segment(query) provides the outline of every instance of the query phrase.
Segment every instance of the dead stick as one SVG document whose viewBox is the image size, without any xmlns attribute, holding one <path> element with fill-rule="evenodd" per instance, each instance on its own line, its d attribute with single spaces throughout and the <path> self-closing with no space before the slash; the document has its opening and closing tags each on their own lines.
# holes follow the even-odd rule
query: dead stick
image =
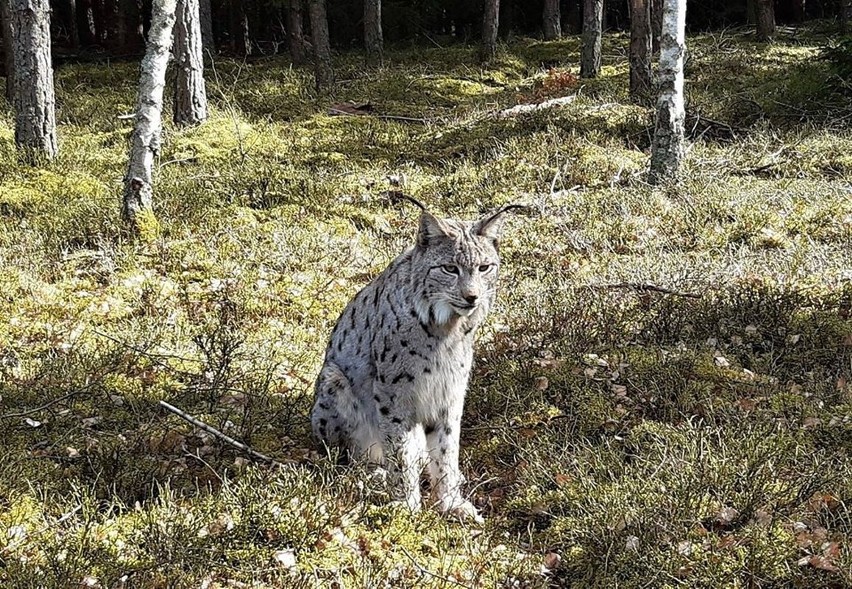
<svg viewBox="0 0 852 589">
<path fill-rule="evenodd" d="M 281 465 L 281 463 L 268 456 L 254 450 L 245 444 L 229 436 L 207 424 L 195 418 L 172 405 L 162 400 L 158 403 L 166 409 L 184 420 L 217 437 L 223 441 L 239 449 L 253 457 L 266 462 L 276 465 Z"/>
<path fill-rule="evenodd" d="M 663 294 L 667 294 L 691 298 L 702 298 L 701 294 L 677 291 L 646 283 L 624 283 L 602 285 L 603 288 L 612 289 L 631 289 L 639 291 L 652 292 L 657 292 Z"/>
</svg>

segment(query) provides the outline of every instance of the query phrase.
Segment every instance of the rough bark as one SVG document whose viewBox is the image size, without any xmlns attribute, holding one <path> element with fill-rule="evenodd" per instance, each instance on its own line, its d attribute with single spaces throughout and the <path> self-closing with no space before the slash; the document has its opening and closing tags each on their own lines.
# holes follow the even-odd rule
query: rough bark
<svg viewBox="0 0 852 589">
<path fill-rule="evenodd" d="M 646 102 L 650 96 L 652 87 L 651 53 L 652 49 L 651 26 L 651 0 L 630 0 L 631 15 L 630 13 L 631 33 L 629 52 L 630 73 L 629 78 L 629 92 L 632 101 L 640 104 Z"/>
<path fill-rule="evenodd" d="M 213 31 L 212 12 L 211 0 L 199 0 L 199 13 L 201 33 L 202 43 L 203 58 L 210 58 L 216 51 Z"/>
<path fill-rule="evenodd" d="M 756 10 L 757 28 L 757 38 L 762 41 L 767 41 L 775 34 L 775 29 L 774 0 L 756 0 L 755 6 Z"/>
<path fill-rule="evenodd" d="M 172 44 L 172 34 L 175 21 L 176 0 L 154 0 L 152 7 L 152 13 L 146 53 L 142 60 L 134 131 L 132 135 L 128 167 L 125 177 L 125 186 L 123 198 L 122 217 L 134 233 L 141 233 L 153 221 L 152 202 L 152 176 L 153 162 L 159 151 L 161 138 L 163 93 L 167 66 Z"/>
<path fill-rule="evenodd" d="M 561 25 L 560 0 L 545 0 L 543 12 L 543 36 L 545 40 L 555 40 L 561 38 Z"/>
<path fill-rule="evenodd" d="M 325 0 L 308 0 L 313 45 L 314 49 L 314 66 L 316 87 L 318 91 L 328 89 L 333 82 L 334 77 L 331 59 L 331 53 L 329 40 L 328 23 Z"/>
<path fill-rule="evenodd" d="M 657 104 L 657 115 L 651 155 L 649 181 L 654 185 L 676 177 L 685 153 L 684 144 L 684 88 L 683 65 L 686 50 L 685 33 L 686 0 L 664 0 L 663 15 L 663 25 L 658 80 L 660 92 Z"/>
<path fill-rule="evenodd" d="M 486 0 L 483 18 L 482 41 L 481 40 L 480 54 L 482 61 L 487 62 L 493 60 L 496 55 L 499 24 L 500 0 Z"/>
<path fill-rule="evenodd" d="M 132 53 L 138 50 L 142 45 L 143 40 L 141 7 L 136 0 L 120 0 L 116 3 L 117 13 L 115 16 L 116 21 L 115 44 L 122 52 L 128 53 Z"/>
<path fill-rule="evenodd" d="M 77 22 L 77 4 L 76 0 L 68 0 L 68 7 L 69 13 L 68 20 L 69 38 L 72 48 L 77 49 L 80 45 L 80 40 Z"/>
<path fill-rule="evenodd" d="M 660 50 L 660 39 L 662 31 L 662 0 L 651 0 L 651 16 L 652 38 L 652 52 L 654 55 L 658 55 Z"/>
<path fill-rule="evenodd" d="M 288 0 L 286 11 L 288 44 L 291 61 L 295 64 L 303 64 L 306 60 L 306 51 L 303 27 L 303 17 L 302 0 Z"/>
<path fill-rule="evenodd" d="M 10 104 L 14 102 L 14 84 L 15 76 L 14 53 L 14 26 L 12 21 L 11 8 L 11 0 L 0 0 L 0 20 L 2 20 L 2 36 L 4 55 L 6 81 L 5 94 L 6 98 Z"/>
<path fill-rule="evenodd" d="M 364 39 L 366 54 L 367 64 L 372 66 L 377 65 L 381 65 L 383 61 L 383 41 L 381 17 L 381 0 L 364 0 Z"/>
<path fill-rule="evenodd" d="M 599 76 L 601 66 L 601 46 L 603 15 L 603 0 L 584 0 L 581 69 L 581 77 L 591 78 Z"/>
<path fill-rule="evenodd" d="M 177 0 L 176 17 L 174 28 L 174 54 L 177 71 L 175 86 L 173 113 L 175 124 L 187 126 L 199 124 L 207 119 L 208 113 L 204 74 L 203 46 L 199 12 L 199 0 Z"/>
<path fill-rule="evenodd" d="M 53 159 L 57 153 L 53 72 L 51 61 L 51 50 L 49 17 L 50 9 L 48 0 L 13 0 L 11 13 L 14 32 L 13 42 L 14 70 L 18 83 L 14 84 L 14 98 L 13 103 L 16 115 L 15 138 L 17 147 L 25 153 L 25 157 L 34 161 L 43 158 Z"/>
<path fill-rule="evenodd" d="M 246 11 L 245 3 L 241 0 L 231 0 L 230 7 L 231 50 L 235 53 L 240 55 L 249 56 L 252 54 L 252 43 L 248 15 Z"/>
</svg>

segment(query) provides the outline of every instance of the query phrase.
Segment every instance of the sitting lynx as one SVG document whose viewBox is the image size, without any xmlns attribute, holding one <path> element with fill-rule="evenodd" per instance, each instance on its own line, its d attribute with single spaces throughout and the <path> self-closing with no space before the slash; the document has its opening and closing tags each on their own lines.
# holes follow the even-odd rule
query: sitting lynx
<svg viewBox="0 0 852 589">
<path fill-rule="evenodd" d="M 440 511 L 451 516 L 481 520 L 475 507 L 462 496 L 460 486 L 463 480 L 458 467 L 460 426 L 464 400 L 473 357 L 474 334 L 488 312 L 495 295 L 500 260 L 498 250 L 503 212 L 520 206 L 510 204 L 475 222 L 437 219 L 415 200 L 407 197 L 422 209 L 416 245 L 398 257 L 348 304 L 332 332 L 323 367 L 315 385 L 315 403 L 312 413 L 313 432 L 324 445 L 341 447 L 353 454 L 386 466 L 394 477 L 396 493 L 413 510 L 419 509 L 421 501 L 419 480 L 424 464 L 428 459 L 432 490 Z"/>
</svg>

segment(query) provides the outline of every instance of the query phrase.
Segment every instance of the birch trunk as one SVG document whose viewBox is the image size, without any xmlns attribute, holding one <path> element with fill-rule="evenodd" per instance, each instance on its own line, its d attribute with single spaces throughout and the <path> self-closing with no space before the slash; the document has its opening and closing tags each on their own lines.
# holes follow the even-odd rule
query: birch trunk
<svg viewBox="0 0 852 589">
<path fill-rule="evenodd" d="M 51 159 L 57 155 L 54 85 L 52 69 L 49 14 L 50 9 L 48 0 L 12 0 L 12 12 L 14 71 L 18 83 L 14 84 L 14 106 L 16 115 L 15 138 L 18 148 L 25 152 L 27 158 L 35 161 L 44 157 Z"/>
<path fill-rule="evenodd" d="M 11 105 L 14 101 L 14 83 L 15 75 L 14 52 L 14 30 L 11 12 L 11 0 L 0 0 L 0 19 L 2 22 L 2 37 L 4 53 L 6 81 L 5 94 L 7 100 Z"/>
<path fill-rule="evenodd" d="M 757 38 L 762 41 L 768 41 L 774 35 L 775 31 L 774 0 L 756 0 L 755 9 L 756 7 L 757 31 Z"/>
<path fill-rule="evenodd" d="M 483 21 L 483 27 L 481 47 L 481 58 L 483 62 L 488 62 L 494 59 L 496 55 L 498 33 L 499 31 L 499 24 L 500 0 L 486 0 Z"/>
<path fill-rule="evenodd" d="M 177 0 L 176 18 L 174 32 L 174 53 L 177 70 L 173 108 L 174 122 L 178 125 L 187 126 L 196 125 L 206 120 L 208 116 L 207 101 L 204 76 L 203 44 L 200 24 L 198 0 Z"/>
<path fill-rule="evenodd" d="M 657 104 L 657 116 L 650 163 L 649 181 L 654 185 L 677 176 L 685 153 L 684 144 L 684 89 L 683 66 L 685 51 L 685 30 L 686 0 L 664 0 L 663 9 L 663 22 L 658 80 L 660 92 Z"/>
<path fill-rule="evenodd" d="M 314 60 L 315 80 L 317 91 L 328 89 L 333 81 L 333 75 L 326 8 L 326 0 L 308 0 L 309 6 L 309 13 L 314 51 Z"/>
<path fill-rule="evenodd" d="M 366 52 L 367 64 L 373 66 L 382 64 L 383 60 L 383 40 L 381 18 L 381 0 L 364 0 L 364 39 Z"/>
<path fill-rule="evenodd" d="M 629 91 L 632 102 L 645 103 L 650 96 L 652 85 L 651 53 L 652 49 L 651 24 L 651 0 L 630 0 L 631 14 L 630 13 L 631 33 L 629 52 L 630 73 L 629 78 Z"/>
<path fill-rule="evenodd" d="M 133 233 L 139 234 L 153 221 L 152 200 L 152 176 L 153 162 L 159 151 L 161 138 L 163 94 L 175 20 L 176 0 L 154 0 L 146 53 L 142 61 L 134 131 L 131 140 L 131 147 L 123 197 L 122 217 Z"/>
<path fill-rule="evenodd" d="M 199 14 L 202 43 L 202 52 L 204 58 L 212 58 L 216 51 L 213 31 L 212 16 L 212 11 L 211 0 L 199 0 Z"/>
<path fill-rule="evenodd" d="M 561 27 L 560 0 L 545 0 L 543 12 L 543 36 L 545 40 L 555 40 L 561 38 Z"/>
<path fill-rule="evenodd" d="M 289 0 L 286 11 L 288 44 L 291 60 L 294 64 L 303 64 L 306 60 L 306 51 L 304 39 L 302 0 Z"/>
<path fill-rule="evenodd" d="M 584 0 L 581 69 L 581 77 L 588 78 L 596 77 L 600 74 L 603 14 L 603 0 Z"/>
</svg>

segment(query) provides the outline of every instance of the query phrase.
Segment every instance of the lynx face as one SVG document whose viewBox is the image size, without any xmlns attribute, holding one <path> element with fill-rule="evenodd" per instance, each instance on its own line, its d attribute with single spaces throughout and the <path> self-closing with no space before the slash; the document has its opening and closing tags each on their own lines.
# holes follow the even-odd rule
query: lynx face
<svg viewBox="0 0 852 589">
<path fill-rule="evenodd" d="M 496 237 L 485 234 L 483 229 L 475 224 L 456 221 L 444 220 L 425 228 L 427 235 L 419 240 L 413 260 L 423 274 L 422 298 L 418 305 L 418 313 L 425 323 L 431 318 L 438 324 L 447 324 L 454 316 L 469 317 L 478 311 L 485 315 L 493 301 L 496 288 L 500 261 L 497 246 Z"/>
</svg>

